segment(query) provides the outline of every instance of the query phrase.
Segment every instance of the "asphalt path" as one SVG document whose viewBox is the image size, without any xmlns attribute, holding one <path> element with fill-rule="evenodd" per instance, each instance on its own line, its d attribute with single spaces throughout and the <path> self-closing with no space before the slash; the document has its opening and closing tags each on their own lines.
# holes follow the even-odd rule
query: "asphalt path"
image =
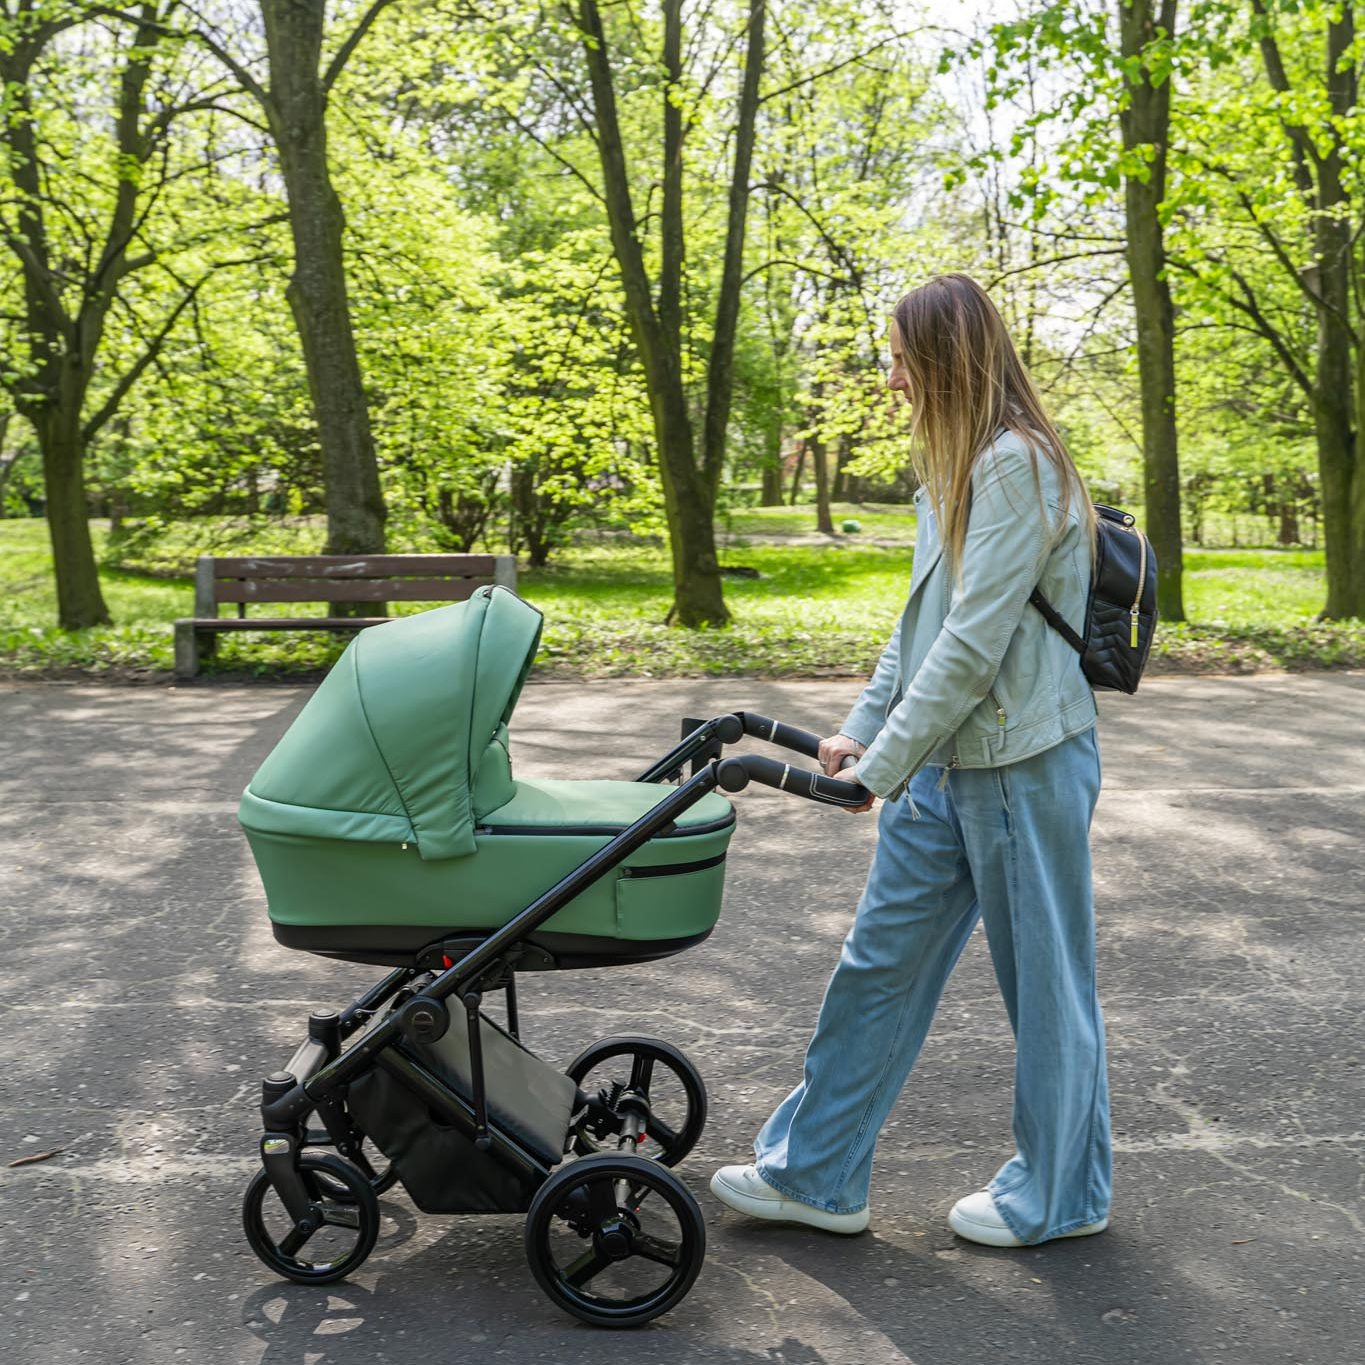
<svg viewBox="0 0 1365 1365">
<path fill-rule="evenodd" d="M 1102 1236 L 1007 1252 L 958 1241 L 944 1224 L 953 1199 L 982 1185 L 1010 1151 L 1011 1037 L 979 932 L 953 976 L 919 1066 L 879 1142 L 870 1232 L 853 1240 L 747 1221 L 714 1203 L 705 1182 L 715 1164 L 746 1159 L 755 1129 L 799 1075 L 802 1052 L 875 847 L 875 822 L 760 789 L 740 795 L 721 924 L 706 944 L 653 967 L 557 973 L 523 982 L 523 1029 L 531 1045 L 560 1065 L 596 1037 L 630 1030 L 669 1038 L 697 1060 L 712 1093 L 709 1128 L 681 1169 L 706 1210 L 710 1248 L 699 1283 L 673 1314 L 624 1339 L 575 1324 L 540 1295 L 524 1261 L 519 1217 L 426 1217 L 400 1193 L 387 1197 L 380 1247 L 350 1282 L 315 1290 L 273 1279 L 244 1246 L 237 1223 L 240 1192 L 253 1167 L 259 1078 L 289 1057 L 313 1006 L 346 1004 L 378 971 L 288 951 L 273 942 L 253 865 L 234 818 L 237 794 L 306 698 L 297 687 L 0 685 L 0 914 L 5 982 L 0 1047 L 0 1301 L 5 1359 L 27 1365 L 61 1362 L 350 1365 L 405 1361 L 724 1362 L 728 1365 L 928 1365 L 1235 1362 L 1239 1365 L 1356 1365 L 1365 1359 L 1365 1028 L 1365 674 L 1323 673 L 1241 678 L 1154 678 L 1137 697 L 1101 701 L 1105 786 L 1094 828 L 1101 985 L 1109 1035 L 1116 1166 L 1113 1226 Z M 530 775 L 630 777 L 670 745 L 680 716 L 750 709 L 824 732 L 846 713 L 856 682 L 620 681 L 528 686 L 513 725 L 515 769 Z"/>
</svg>

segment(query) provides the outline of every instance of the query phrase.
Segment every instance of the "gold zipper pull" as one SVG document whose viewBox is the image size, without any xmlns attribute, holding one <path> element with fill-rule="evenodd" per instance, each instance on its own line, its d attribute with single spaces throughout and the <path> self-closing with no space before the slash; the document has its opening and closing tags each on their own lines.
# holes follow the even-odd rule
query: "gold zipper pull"
<svg viewBox="0 0 1365 1365">
<path fill-rule="evenodd" d="M 997 707 L 996 713 L 998 726 L 1004 727 L 1006 723 L 1006 713 L 1002 707 Z"/>
<path fill-rule="evenodd" d="M 1130 611 L 1130 622 L 1131 626 L 1130 641 L 1130 647 L 1136 649 L 1138 646 L 1138 631 L 1139 619 L 1137 606 L 1133 606 Z"/>
</svg>

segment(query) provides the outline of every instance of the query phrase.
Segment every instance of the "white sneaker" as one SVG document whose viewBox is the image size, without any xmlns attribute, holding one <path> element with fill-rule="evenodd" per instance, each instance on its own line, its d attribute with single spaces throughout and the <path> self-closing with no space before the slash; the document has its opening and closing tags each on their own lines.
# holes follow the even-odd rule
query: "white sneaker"
<svg viewBox="0 0 1365 1365">
<path fill-rule="evenodd" d="M 948 1216 L 949 1227 L 960 1237 L 985 1245 L 999 1247 L 1018 1247 L 1032 1244 L 1023 1243 L 1010 1229 L 1001 1217 L 988 1190 L 982 1190 L 961 1198 L 953 1207 Z M 1091 1235 L 1104 1231 L 1110 1220 L 1106 1218 L 1077 1227 L 1050 1240 Z"/>
<path fill-rule="evenodd" d="M 753 1217 L 774 1221 L 801 1223 L 822 1230 L 844 1234 L 859 1234 L 868 1227 L 870 1216 L 867 1208 L 851 1213 L 831 1213 L 814 1206 L 785 1196 L 762 1179 L 753 1164 L 725 1166 L 716 1171 L 710 1182 L 710 1189 L 720 1201 L 731 1208 Z"/>
</svg>

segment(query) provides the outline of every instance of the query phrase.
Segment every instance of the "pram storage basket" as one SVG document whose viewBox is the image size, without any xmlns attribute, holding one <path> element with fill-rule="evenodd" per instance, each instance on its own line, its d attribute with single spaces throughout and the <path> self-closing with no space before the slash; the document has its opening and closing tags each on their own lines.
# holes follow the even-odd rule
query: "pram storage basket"
<svg viewBox="0 0 1365 1365">
<path fill-rule="evenodd" d="M 456 1127 L 443 1122 L 422 1099 L 380 1067 L 351 1082 L 347 1103 L 360 1127 L 393 1162 L 402 1183 L 418 1208 L 427 1213 L 488 1212 L 525 1212 L 538 1183 L 487 1155 Z M 568 1076 L 542 1061 L 484 1015 L 479 1020 L 489 1118 L 510 1133 L 526 1150 L 550 1167 L 562 1160 L 578 1089 Z M 464 1100 L 472 1101 L 473 1090 L 468 1039 L 464 1029 L 455 1026 L 434 1043 L 404 1042 L 403 1052 L 432 1072 Z"/>
<path fill-rule="evenodd" d="M 669 789 L 656 783 L 512 778 L 508 724 L 537 647 L 541 615 L 511 592 L 482 589 L 466 602 L 371 627 L 355 639 L 252 779 L 238 809 L 261 876 L 276 937 L 289 946 L 357 961 L 402 965 L 443 940 L 478 939 L 500 926 L 662 800 Z M 580 967 L 652 960 L 693 945 L 708 936 L 719 918 L 726 849 L 735 824 L 732 806 L 722 795 L 710 791 L 609 875 L 595 882 L 531 936 L 524 966 Z"/>
</svg>

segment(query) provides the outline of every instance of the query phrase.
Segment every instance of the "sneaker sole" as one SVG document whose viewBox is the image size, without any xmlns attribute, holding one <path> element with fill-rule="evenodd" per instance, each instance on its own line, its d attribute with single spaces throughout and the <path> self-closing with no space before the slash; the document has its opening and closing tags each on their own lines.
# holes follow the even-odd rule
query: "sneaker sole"
<svg viewBox="0 0 1365 1365">
<path fill-rule="evenodd" d="M 1045 1245 L 1047 1241 L 1094 1235 L 1106 1230 L 1109 1224 L 1108 1218 L 1070 1230 L 1044 1242 L 1030 1244 L 1021 1241 L 1006 1228 L 998 1228 L 966 1219 L 951 1211 L 948 1220 L 951 1230 L 965 1239 L 984 1245 L 1001 1248 L 1014 1248 Z"/>
<path fill-rule="evenodd" d="M 717 1199 L 731 1209 L 749 1216 L 768 1221 L 796 1223 L 825 1231 L 846 1235 L 854 1235 L 865 1230 L 871 1218 L 867 1210 L 851 1214 L 834 1214 L 781 1196 L 771 1199 L 750 1196 L 721 1180 L 717 1174 L 711 1178 L 710 1189 Z"/>
</svg>

